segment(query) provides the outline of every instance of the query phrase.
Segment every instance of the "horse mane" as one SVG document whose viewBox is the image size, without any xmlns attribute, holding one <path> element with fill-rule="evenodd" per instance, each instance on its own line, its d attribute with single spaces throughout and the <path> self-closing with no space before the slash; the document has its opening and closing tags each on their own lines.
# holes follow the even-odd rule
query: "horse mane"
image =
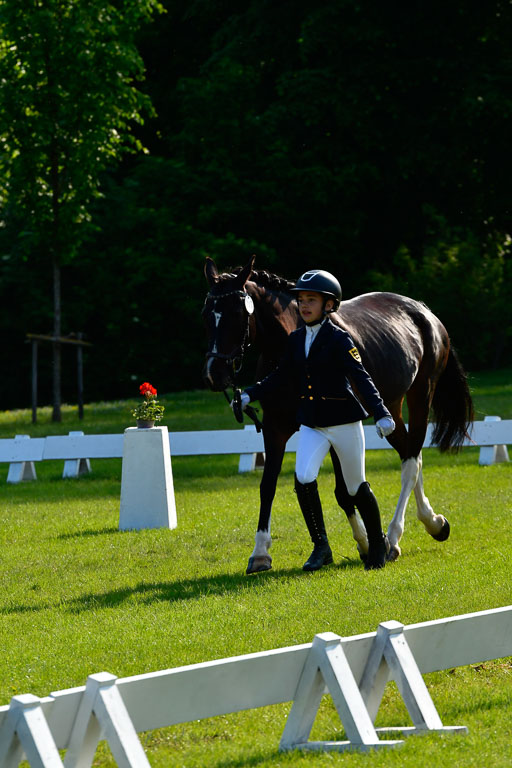
<svg viewBox="0 0 512 768">
<path fill-rule="evenodd" d="M 249 279 L 261 287 L 276 291 L 290 292 L 291 289 L 295 287 L 295 282 L 264 270 L 253 270 Z M 235 268 L 230 272 L 219 275 L 219 281 L 232 279 L 242 271 L 243 267 L 240 266 Z"/>
</svg>

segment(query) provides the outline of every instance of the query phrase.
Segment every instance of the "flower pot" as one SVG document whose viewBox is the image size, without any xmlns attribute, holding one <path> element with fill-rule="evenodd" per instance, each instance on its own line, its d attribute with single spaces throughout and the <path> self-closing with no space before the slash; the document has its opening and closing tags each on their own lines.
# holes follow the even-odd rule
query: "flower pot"
<svg viewBox="0 0 512 768">
<path fill-rule="evenodd" d="M 148 420 L 138 419 L 136 420 L 137 428 L 150 428 L 154 427 L 156 421 L 152 420 Z"/>
</svg>

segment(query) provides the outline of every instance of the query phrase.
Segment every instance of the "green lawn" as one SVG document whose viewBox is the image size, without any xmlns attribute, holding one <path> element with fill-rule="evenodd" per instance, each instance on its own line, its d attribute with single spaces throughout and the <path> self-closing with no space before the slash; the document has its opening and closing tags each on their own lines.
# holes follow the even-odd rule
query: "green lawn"
<svg viewBox="0 0 512 768">
<path fill-rule="evenodd" d="M 300 569 L 311 548 L 293 491 L 293 456 L 286 456 L 276 498 L 273 520 L 273 571 L 249 578 L 243 573 L 252 548 L 257 519 L 259 473 L 237 474 L 238 456 L 173 458 L 173 467 L 178 529 L 118 532 L 121 460 L 93 461 L 93 474 L 76 480 L 61 480 L 62 461 L 37 465 L 38 482 L 7 486 L 7 465 L 0 466 L 0 560 L 2 568 L 0 603 L 0 704 L 7 704 L 14 693 L 46 695 L 51 691 L 84 684 L 88 674 L 105 670 L 123 676 L 307 642 L 318 632 L 332 631 L 344 636 L 374 630 L 381 621 L 395 619 L 407 624 L 511 604 L 510 582 L 512 489 L 510 464 L 479 468 L 477 449 L 471 447 L 457 456 L 442 456 L 433 449 L 424 451 L 425 489 L 436 511 L 449 518 L 453 532 L 448 542 L 436 543 L 417 521 L 410 503 L 400 560 L 379 572 L 364 573 L 347 524 L 333 497 L 333 476 L 327 461 L 319 478 L 336 564 L 310 575 Z M 425 679 L 444 724 L 469 726 L 469 735 L 412 737 L 398 750 L 369 754 L 279 755 L 277 748 L 290 705 L 281 705 L 151 732 L 141 736 L 152 766 L 213 766 L 217 768 L 344 765 L 359 766 L 505 766 L 512 760 L 512 663 L 508 659 L 427 675 Z M 0 413 L 0 436 L 48 434 L 82 428 L 89 433 L 118 432 L 131 424 L 130 403 L 88 405 L 81 425 L 73 408 L 64 409 L 64 421 L 55 427 L 45 409 L 37 425 L 30 425 L 30 412 Z M 162 398 L 167 407 L 165 423 L 170 429 L 231 428 L 235 425 L 222 395 L 191 391 Z M 391 517 L 400 486 L 400 466 L 392 450 L 367 453 L 367 472 L 381 504 L 385 524 Z M 478 413 L 512 418 L 509 370 L 471 378 Z M 408 724 L 408 715 L 393 684 L 388 686 L 376 725 Z M 326 696 L 314 728 L 312 739 L 343 739 L 335 708 Z M 94 764 L 113 766 L 109 750 L 102 744 Z"/>
</svg>

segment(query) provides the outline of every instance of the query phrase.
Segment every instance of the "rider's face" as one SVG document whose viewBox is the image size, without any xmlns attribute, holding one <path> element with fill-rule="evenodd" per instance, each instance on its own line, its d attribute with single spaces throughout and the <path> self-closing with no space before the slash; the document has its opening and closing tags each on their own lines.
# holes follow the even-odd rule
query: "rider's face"
<svg viewBox="0 0 512 768">
<path fill-rule="evenodd" d="M 307 323 L 321 322 L 323 316 L 323 309 L 324 297 L 322 294 L 312 291 L 300 291 L 298 294 L 298 305 L 300 314 L 303 320 Z M 333 307 L 333 300 L 327 300 L 325 309 L 328 310 Z"/>
</svg>

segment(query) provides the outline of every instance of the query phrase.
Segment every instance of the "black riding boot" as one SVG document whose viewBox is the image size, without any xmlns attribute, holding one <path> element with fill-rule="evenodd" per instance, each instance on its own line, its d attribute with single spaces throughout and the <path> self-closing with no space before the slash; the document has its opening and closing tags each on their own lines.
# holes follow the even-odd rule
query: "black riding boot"
<svg viewBox="0 0 512 768">
<path fill-rule="evenodd" d="M 365 570 L 379 569 L 385 566 L 387 554 L 389 550 L 389 543 L 387 537 L 382 531 L 380 513 L 376 498 L 372 491 L 368 482 L 364 482 L 360 485 L 356 494 L 353 498 L 356 506 L 359 511 L 367 532 L 369 548 L 365 564 Z"/>
<path fill-rule="evenodd" d="M 310 483 L 303 484 L 299 482 L 295 475 L 295 489 L 301 510 L 303 515 L 314 546 L 313 552 L 303 566 L 303 570 L 308 571 L 315 571 L 319 569 L 323 566 L 333 562 L 332 552 L 328 542 L 323 518 L 323 514 L 316 480 Z"/>
</svg>

